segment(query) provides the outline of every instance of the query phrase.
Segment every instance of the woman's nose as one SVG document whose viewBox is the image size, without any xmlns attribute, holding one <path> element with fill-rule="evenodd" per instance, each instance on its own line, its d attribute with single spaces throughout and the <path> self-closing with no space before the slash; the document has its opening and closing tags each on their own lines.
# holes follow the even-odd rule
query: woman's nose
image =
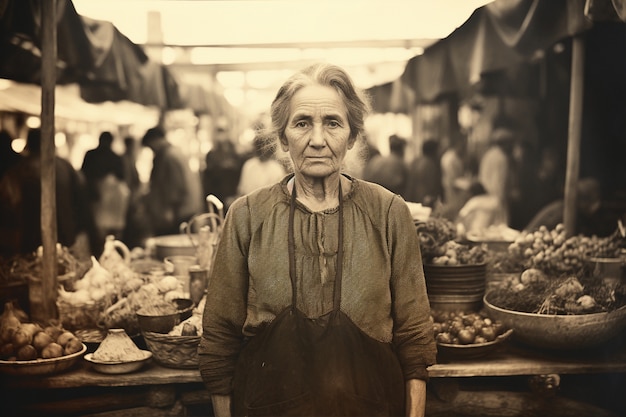
<svg viewBox="0 0 626 417">
<path fill-rule="evenodd" d="M 325 146 L 325 140 L 323 127 L 319 125 L 314 125 L 311 134 L 310 141 L 310 145 L 316 147 L 320 147 Z"/>
</svg>

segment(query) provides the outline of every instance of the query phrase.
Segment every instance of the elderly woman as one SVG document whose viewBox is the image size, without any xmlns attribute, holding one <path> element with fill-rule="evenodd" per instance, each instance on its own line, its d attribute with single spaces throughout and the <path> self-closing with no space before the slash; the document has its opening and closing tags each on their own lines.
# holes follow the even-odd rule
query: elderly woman
<svg viewBox="0 0 626 417">
<path fill-rule="evenodd" d="M 300 415 L 319 416 L 342 415 L 400 415 L 419 416 L 424 414 L 427 366 L 435 362 L 436 351 L 417 235 L 407 205 L 400 197 L 377 185 L 343 175 L 342 163 L 363 132 L 368 105 L 342 68 L 322 64 L 311 66 L 294 75 L 281 87 L 271 107 L 272 130 L 293 163 L 293 172 L 276 185 L 263 188 L 236 200 L 228 212 L 208 290 L 200 349 L 200 372 L 211 395 L 215 415 Z"/>
</svg>

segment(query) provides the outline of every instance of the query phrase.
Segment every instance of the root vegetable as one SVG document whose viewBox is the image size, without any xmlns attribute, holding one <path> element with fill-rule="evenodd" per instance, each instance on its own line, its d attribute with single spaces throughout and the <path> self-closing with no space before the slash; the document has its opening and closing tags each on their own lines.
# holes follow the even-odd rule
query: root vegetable
<svg viewBox="0 0 626 417">
<path fill-rule="evenodd" d="M 50 344 L 53 340 L 49 334 L 48 334 L 44 331 L 39 331 L 33 338 L 32 345 L 36 348 L 38 352 L 41 352 L 46 346 Z"/>
<path fill-rule="evenodd" d="M 558 296 L 564 299 L 580 296 L 583 293 L 584 289 L 582 285 L 576 277 L 569 277 L 553 292 Z"/>
<path fill-rule="evenodd" d="M 63 351 L 64 353 L 63 347 L 57 343 L 53 342 L 49 344 L 42 350 L 41 354 L 42 358 L 47 359 L 55 358 L 63 356 Z"/>
<path fill-rule="evenodd" d="M 8 358 L 15 355 L 15 350 L 13 344 L 9 342 L 4 344 L 0 347 L 0 357 L 4 358 Z"/>
<path fill-rule="evenodd" d="M 76 336 L 72 333 L 68 331 L 64 331 L 57 339 L 56 342 L 60 345 L 64 347 L 70 340 L 75 339 L 76 339 Z"/>
<path fill-rule="evenodd" d="M 24 361 L 37 359 L 38 354 L 37 351 L 34 346 L 30 345 L 31 344 L 26 344 L 18 349 L 16 355 L 18 360 Z"/>
<path fill-rule="evenodd" d="M 5 340 L 5 336 L 10 338 L 13 332 L 19 327 L 21 323 L 17 316 L 15 312 L 15 308 L 12 302 L 6 302 L 4 308 L 2 315 L 0 318 L 0 328 L 2 332 L 2 337 L 5 342 L 9 340 Z"/>
<path fill-rule="evenodd" d="M 11 341 L 16 348 L 18 349 L 22 347 L 31 343 L 33 338 L 32 334 L 28 332 L 20 326 L 15 332 L 12 337 Z"/>
<path fill-rule="evenodd" d="M 82 342 L 75 338 L 69 340 L 65 346 L 63 351 L 64 355 L 69 355 L 78 352 L 83 349 L 82 348 Z"/>
<path fill-rule="evenodd" d="M 58 339 L 58 338 L 64 331 L 64 330 L 61 326 L 55 325 L 50 325 L 45 328 L 44 331 L 50 336 L 53 341 Z"/>
</svg>

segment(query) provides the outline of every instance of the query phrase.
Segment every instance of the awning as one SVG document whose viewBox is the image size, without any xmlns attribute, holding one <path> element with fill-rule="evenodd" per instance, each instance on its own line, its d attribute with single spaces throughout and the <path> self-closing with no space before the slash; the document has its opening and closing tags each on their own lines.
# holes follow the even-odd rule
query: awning
<svg viewBox="0 0 626 417">
<path fill-rule="evenodd" d="M 414 91 L 402 83 L 400 79 L 368 88 L 366 91 L 371 99 L 373 112 L 378 113 L 401 113 L 408 114 L 413 107 L 414 99 Z"/>
<path fill-rule="evenodd" d="M 585 15 L 586 0 L 515 0 L 501 1 L 497 0 L 476 10 L 464 24 L 447 37 L 427 48 L 424 53 L 409 60 L 401 78 L 403 82 L 414 90 L 417 102 L 431 102 L 449 93 L 466 94 L 486 74 L 517 66 L 561 40 L 589 29 L 592 23 Z"/>
<path fill-rule="evenodd" d="M 167 110 L 182 108 L 177 82 L 167 68 L 149 60 L 142 48 L 132 42 L 111 23 L 87 18 L 77 14 L 70 0 L 58 0 L 57 5 L 57 84 L 78 83 L 81 87 L 81 95 L 87 102 L 130 101 Z M 4 8 L 0 8 L 0 77 L 26 83 L 41 84 L 41 9 L 39 1 L 6 0 Z"/>
<path fill-rule="evenodd" d="M 157 125 L 160 111 L 155 107 L 150 108 L 130 101 L 106 102 L 95 104 L 84 101 L 80 96 L 80 87 L 74 83 L 62 86 L 57 86 L 55 90 L 55 117 L 68 120 L 98 123 L 111 123 L 117 125 L 124 125 L 137 124 L 149 126 Z M 38 85 L 12 82 L 8 87 L 0 90 L 0 111 L 11 112 L 17 112 L 37 116 L 41 114 L 41 89 Z"/>
</svg>

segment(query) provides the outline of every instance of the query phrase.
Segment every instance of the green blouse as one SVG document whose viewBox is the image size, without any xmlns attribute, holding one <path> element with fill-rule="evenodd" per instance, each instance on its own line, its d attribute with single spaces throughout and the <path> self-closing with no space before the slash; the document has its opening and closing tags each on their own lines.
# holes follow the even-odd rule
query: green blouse
<svg viewBox="0 0 626 417">
<path fill-rule="evenodd" d="M 341 309 L 364 332 L 374 339 L 392 343 L 397 354 L 406 379 L 427 379 L 426 367 L 435 362 L 436 352 L 417 233 L 407 206 L 402 198 L 375 184 L 351 178 L 353 188 L 344 197 L 344 257 L 341 302 Z M 230 394 L 235 364 L 244 336 L 254 336 L 259 329 L 292 303 L 287 241 L 290 198 L 287 183 L 291 176 L 287 176 L 278 184 L 258 190 L 235 201 L 228 211 L 209 284 L 203 320 L 203 334 L 199 349 L 201 374 L 210 394 Z M 315 318 L 330 312 L 333 307 L 333 288 L 338 241 L 338 208 L 321 212 L 313 212 L 298 202 L 294 218 L 296 253 L 297 307 L 309 317 Z"/>
</svg>

